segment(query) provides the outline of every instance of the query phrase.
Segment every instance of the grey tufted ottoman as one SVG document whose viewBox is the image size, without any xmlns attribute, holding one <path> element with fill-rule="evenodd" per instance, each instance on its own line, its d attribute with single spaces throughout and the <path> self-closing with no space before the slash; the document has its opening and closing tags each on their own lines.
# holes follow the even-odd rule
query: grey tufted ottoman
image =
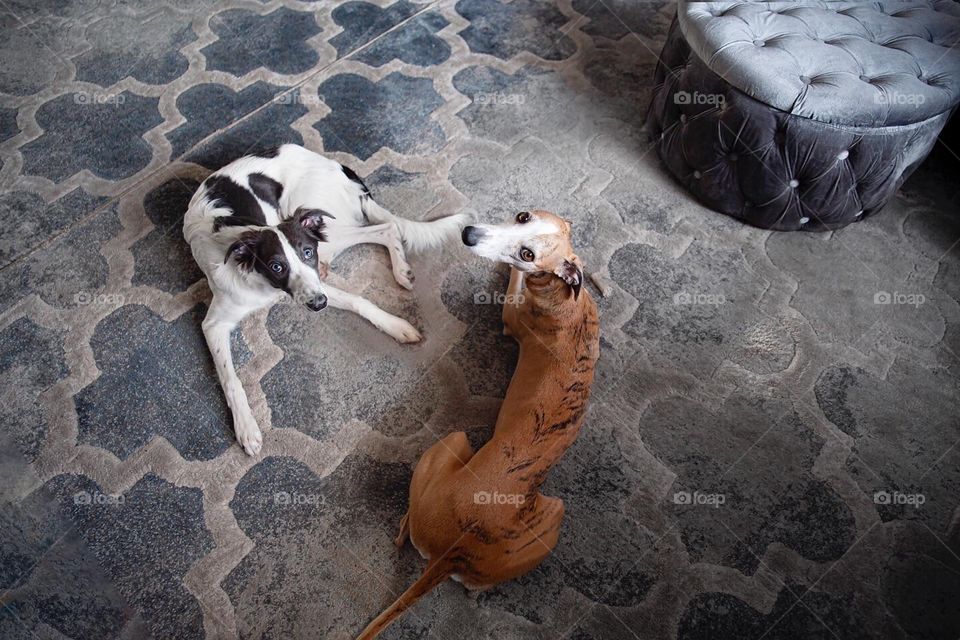
<svg viewBox="0 0 960 640">
<path fill-rule="evenodd" d="M 925 158 L 960 99 L 960 47 L 952 49 L 960 40 L 960 4 L 951 0 L 919 2 L 681 2 L 656 71 L 656 87 L 646 123 L 669 170 L 706 206 L 761 227 L 782 230 L 825 230 L 844 226 L 879 211 L 918 164 Z"/>
</svg>

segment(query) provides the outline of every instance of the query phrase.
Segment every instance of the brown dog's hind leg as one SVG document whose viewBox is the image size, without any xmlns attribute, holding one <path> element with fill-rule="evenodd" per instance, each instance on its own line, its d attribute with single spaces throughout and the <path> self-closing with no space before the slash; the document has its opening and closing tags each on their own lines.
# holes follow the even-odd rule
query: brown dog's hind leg
<svg viewBox="0 0 960 640">
<path fill-rule="evenodd" d="M 435 513 L 448 502 L 446 496 L 449 488 L 457 486 L 455 476 L 472 457 L 474 453 L 464 432 L 453 432 L 435 443 L 422 455 L 413 472 L 409 489 L 408 515 L 406 525 L 411 542 L 424 558 L 433 559 L 447 551 L 456 536 L 445 544 L 446 536 L 455 530 L 455 525 L 439 528 Z"/>
<path fill-rule="evenodd" d="M 560 526 L 564 513 L 564 506 L 561 499 L 537 494 L 537 507 L 523 522 L 524 529 L 513 543 L 514 548 L 513 557 L 509 568 L 505 567 L 509 575 L 503 576 L 503 579 L 512 579 L 533 570 L 551 553 L 558 541 Z"/>
<path fill-rule="evenodd" d="M 402 547 L 406 541 L 409 533 L 409 527 L 408 522 L 409 512 L 405 513 L 400 522 L 400 530 L 394 542 L 395 545 L 398 549 Z"/>
<path fill-rule="evenodd" d="M 473 457 L 474 452 L 465 433 L 461 431 L 451 433 L 432 445 L 422 456 L 415 469 L 411 486 L 415 483 L 419 476 L 433 476 L 439 473 L 446 473 L 461 468 Z"/>
</svg>

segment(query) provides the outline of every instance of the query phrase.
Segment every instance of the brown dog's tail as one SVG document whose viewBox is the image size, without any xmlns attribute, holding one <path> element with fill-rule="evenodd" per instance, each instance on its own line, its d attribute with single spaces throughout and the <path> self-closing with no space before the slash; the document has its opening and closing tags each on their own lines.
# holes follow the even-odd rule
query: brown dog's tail
<svg viewBox="0 0 960 640">
<path fill-rule="evenodd" d="M 424 596 L 450 576 L 452 572 L 449 564 L 440 559 L 429 563 L 421 576 L 386 609 L 369 624 L 357 638 L 357 640 L 371 640 L 389 626 L 393 621 Z"/>
</svg>

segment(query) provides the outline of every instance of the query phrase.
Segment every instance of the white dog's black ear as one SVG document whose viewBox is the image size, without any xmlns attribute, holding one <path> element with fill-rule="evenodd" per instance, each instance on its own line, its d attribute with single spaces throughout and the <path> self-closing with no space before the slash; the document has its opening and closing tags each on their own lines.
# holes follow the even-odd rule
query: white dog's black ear
<svg viewBox="0 0 960 640">
<path fill-rule="evenodd" d="M 319 242 L 325 242 L 326 238 L 324 231 L 325 226 L 324 217 L 335 219 L 335 216 L 323 210 L 304 207 L 300 207 L 295 211 L 294 218 L 309 235 Z"/>
<path fill-rule="evenodd" d="M 583 275 L 582 266 L 579 257 L 575 255 L 571 255 L 560 264 L 554 273 L 566 282 L 571 288 L 574 294 L 575 300 L 578 299 L 582 285 L 583 279 Z"/>
<path fill-rule="evenodd" d="M 240 267 L 245 270 L 250 270 L 253 266 L 256 259 L 256 250 L 259 239 L 259 232 L 248 232 L 243 234 L 234 242 L 230 246 L 225 254 L 224 263 L 227 263 L 231 258 L 235 259 Z"/>
</svg>

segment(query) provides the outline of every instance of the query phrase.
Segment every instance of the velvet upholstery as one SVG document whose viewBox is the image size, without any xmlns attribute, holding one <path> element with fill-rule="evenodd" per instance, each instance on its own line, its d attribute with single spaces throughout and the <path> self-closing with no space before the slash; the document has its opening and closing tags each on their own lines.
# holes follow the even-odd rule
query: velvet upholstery
<svg viewBox="0 0 960 640">
<path fill-rule="evenodd" d="M 648 130 L 659 139 L 658 150 L 669 170 L 706 206 L 761 227 L 782 230 L 822 230 L 840 227 L 878 212 L 929 151 L 960 98 L 960 52 L 948 48 L 960 38 L 960 4 L 952 2 L 840 3 L 680 3 L 656 72 L 655 91 L 648 115 Z"/>
</svg>

